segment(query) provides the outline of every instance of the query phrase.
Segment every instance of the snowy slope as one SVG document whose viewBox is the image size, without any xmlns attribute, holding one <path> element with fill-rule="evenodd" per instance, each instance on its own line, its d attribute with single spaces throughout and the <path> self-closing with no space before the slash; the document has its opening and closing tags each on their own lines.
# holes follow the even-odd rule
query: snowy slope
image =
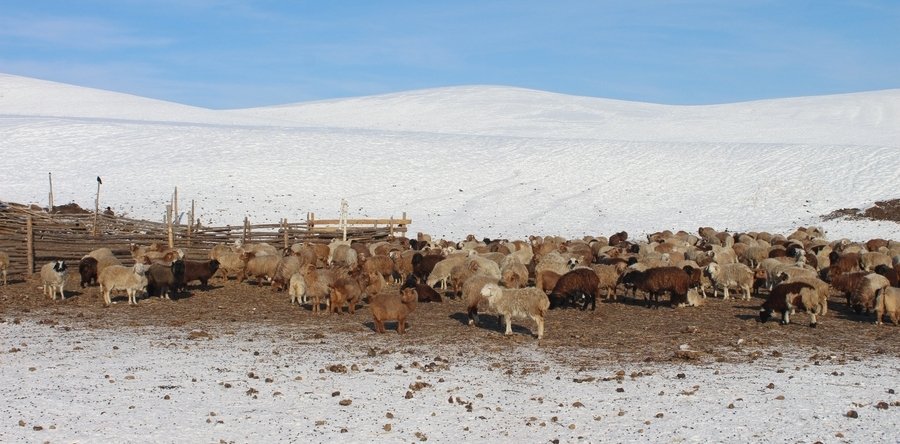
<svg viewBox="0 0 900 444">
<path fill-rule="evenodd" d="M 900 177 L 900 90 L 698 107 L 680 107 L 613 101 L 499 87 L 459 87 L 259 109 L 216 111 L 11 76 L 0 76 L 0 150 L 6 160 L 0 165 L 0 200 L 46 204 L 48 171 L 53 173 L 56 204 L 72 201 L 91 206 L 98 175 L 103 177 L 102 203 L 131 216 L 159 220 L 175 185 L 183 199 L 196 199 L 200 216 L 205 224 L 236 224 L 248 214 L 253 222 L 301 219 L 309 211 L 336 218 L 341 197 L 349 199 L 352 217 L 398 217 L 405 211 L 413 220 L 412 230 L 456 239 L 471 233 L 479 236 L 520 238 L 530 234 L 601 235 L 624 229 L 635 235 L 663 229 L 695 230 L 700 224 L 731 230 L 791 231 L 798 225 L 823 224 L 831 238 L 900 237 L 899 224 L 839 220 L 823 223 L 818 216 L 843 207 L 863 207 L 877 200 L 895 198 Z"/>
</svg>

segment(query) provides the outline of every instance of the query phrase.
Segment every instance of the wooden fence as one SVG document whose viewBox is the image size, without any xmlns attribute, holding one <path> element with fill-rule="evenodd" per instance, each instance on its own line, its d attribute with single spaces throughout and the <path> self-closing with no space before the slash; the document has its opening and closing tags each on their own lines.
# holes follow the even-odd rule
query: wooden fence
<svg viewBox="0 0 900 444">
<path fill-rule="evenodd" d="M 299 222 L 290 222 L 286 218 L 275 224 L 251 224 L 249 218 L 245 218 L 243 225 L 215 227 L 152 222 L 100 214 L 50 214 L 40 210 L 14 204 L 5 204 L 0 210 L 0 250 L 10 255 L 10 274 L 29 276 L 50 260 L 63 259 L 75 265 L 85 254 L 96 248 L 107 247 L 125 263 L 131 263 L 130 247 L 132 243 L 146 245 L 156 242 L 183 249 L 187 257 L 193 259 L 204 259 L 212 247 L 221 243 L 233 243 L 238 240 L 245 242 L 266 242 L 283 248 L 298 242 L 326 243 L 343 237 L 345 228 L 347 239 L 369 242 L 404 236 L 411 221 L 405 214 L 399 219 L 348 219 L 343 227 L 337 219 L 316 219 L 314 213 L 307 214 L 306 219 Z"/>
</svg>

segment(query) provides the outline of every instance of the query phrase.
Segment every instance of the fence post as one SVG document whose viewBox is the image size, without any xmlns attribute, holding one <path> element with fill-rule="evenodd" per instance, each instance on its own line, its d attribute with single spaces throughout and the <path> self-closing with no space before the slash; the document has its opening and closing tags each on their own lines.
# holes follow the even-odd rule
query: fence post
<svg viewBox="0 0 900 444">
<path fill-rule="evenodd" d="M 244 225 L 244 227 L 242 239 L 242 243 L 247 243 L 250 239 L 250 229 L 249 216 L 245 216 Z"/>
<path fill-rule="evenodd" d="M 174 241 L 173 218 L 173 210 L 172 205 L 167 205 L 166 220 L 167 230 L 168 246 L 170 249 L 174 248 Z"/>
<path fill-rule="evenodd" d="M 286 250 L 289 246 L 289 238 L 288 225 L 287 218 L 284 218 L 282 222 L 283 236 L 284 243 L 284 247 Z"/>
<path fill-rule="evenodd" d="M 26 221 L 26 270 L 25 279 L 29 278 L 34 272 L 34 265 L 35 259 L 34 255 L 33 224 L 32 216 L 27 216 Z"/>
</svg>

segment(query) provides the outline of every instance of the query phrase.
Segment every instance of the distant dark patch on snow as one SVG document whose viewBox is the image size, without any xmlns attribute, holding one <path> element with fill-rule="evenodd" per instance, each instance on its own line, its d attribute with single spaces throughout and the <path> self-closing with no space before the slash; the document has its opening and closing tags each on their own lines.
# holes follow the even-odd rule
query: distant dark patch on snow
<svg viewBox="0 0 900 444">
<path fill-rule="evenodd" d="M 823 220 L 831 220 L 841 218 L 891 221 L 900 223 L 900 199 L 891 199 L 893 200 L 878 201 L 871 207 L 863 211 L 857 208 L 846 208 L 835 210 L 825 215 L 821 216 Z"/>
</svg>

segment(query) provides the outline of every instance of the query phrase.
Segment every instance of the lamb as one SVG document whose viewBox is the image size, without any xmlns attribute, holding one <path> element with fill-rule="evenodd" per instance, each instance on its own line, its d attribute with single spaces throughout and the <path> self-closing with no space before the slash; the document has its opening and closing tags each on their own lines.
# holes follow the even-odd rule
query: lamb
<svg viewBox="0 0 900 444">
<path fill-rule="evenodd" d="M 397 321 L 397 331 L 400 335 L 405 333 L 405 321 L 409 314 L 415 310 L 418 297 L 414 288 L 406 288 L 398 292 L 396 291 L 384 291 L 377 294 L 371 298 L 370 307 L 373 316 L 376 332 L 381 333 L 385 332 L 384 321 Z"/>
<path fill-rule="evenodd" d="M 136 297 L 138 292 L 142 292 L 147 288 L 148 281 L 146 273 L 148 266 L 141 262 L 137 262 L 133 267 L 115 266 L 110 266 L 101 271 L 98 278 L 100 289 L 106 306 L 111 305 L 111 300 L 110 293 L 115 290 L 123 290 L 127 293 L 129 304 L 136 304 Z"/>
<path fill-rule="evenodd" d="M 297 272 L 290 277 L 289 290 L 290 302 L 292 306 L 296 302 L 300 305 L 307 304 L 307 286 L 304 278 L 301 273 Z"/>
<path fill-rule="evenodd" d="M 170 299 L 178 289 L 183 285 L 185 272 L 185 263 L 181 260 L 175 260 L 168 266 L 158 263 L 152 264 L 147 271 L 147 287 L 148 295 L 157 295 L 161 298 Z"/>
<path fill-rule="evenodd" d="M 363 292 L 357 280 L 346 273 L 342 273 L 341 275 L 337 276 L 330 285 L 330 304 L 328 308 L 328 313 L 342 313 L 344 305 L 348 305 L 348 310 L 350 314 L 354 314 L 357 304 L 360 300 Z"/>
<path fill-rule="evenodd" d="M 519 289 L 503 289 L 496 284 L 492 283 L 484 286 L 481 290 L 481 295 L 486 298 L 491 308 L 504 318 L 505 326 L 505 335 L 512 335 L 511 321 L 513 317 L 520 318 L 530 317 L 537 323 L 537 339 L 541 340 L 544 335 L 544 318 L 550 306 L 550 301 L 547 295 L 540 290 L 534 287 Z"/>
<path fill-rule="evenodd" d="M 67 277 L 67 266 L 63 260 L 57 260 L 46 264 L 40 269 L 40 275 L 43 286 L 44 293 L 53 300 L 56 300 L 56 294 L 58 290 L 61 301 L 65 299 L 64 289 Z"/>
<path fill-rule="evenodd" d="M 721 286 L 724 290 L 724 300 L 729 299 L 729 287 L 734 286 L 744 290 L 744 300 L 750 300 L 751 296 L 751 291 L 754 281 L 754 273 L 748 266 L 738 263 L 731 263 L 725 264 L 711 263 L 706 267 L 705 272 L 710 278 L 713 283 L 714 294 L 713 297 L 717 297 L 717 289 Z"/>
<path fill-rule="evenodd" d="M 213 259 L 206 261 L 183 261 L 184 265 L 184 275 L 180 286 L 175 290 L 180 291 L 184 289 L 188 283 L 195 281 L 199 281 L 203 289 L 208 289 L 208 283 L 212 276 L 218 271 L 219 265 L 218 260 Z"/>
<path fill-rule="evenodd" d="M 499 282 L 491 276 L 475 275 L 466 280 L 462 289 L 463 297 L 467 307 L 467 312 L 469 320 L 468 325 L 473 325 L 478 323 L 478 307 L 483 298 L 481 292 L 484 287 L 489 284 L 496 284 Z"/>
<path fill-rule="evenodd" d="M 649 269 L 645 271 L 635 270 L 628 271 L 620 276 L 619 283 L 624 284 L 632 284 L 637 289 L 644 291 L 647 295 L 647 302 L 650 307 L 652 300 L 659 306 L 659 297 L 661 293 L 669 291 L 671 304 L 675 306 L 686 301 L 688 290 L 690 286 L 690 280 L 688 274 L 683 270 L 676 267 L 661 267 Z"/>
<path fill-rule="evenodd" d="M 790 313 L 796 308 L 800 308 L 810 313 L 811 317 L 810 327 L 817 327 L 817 314 L 823 314 L 828 308 L 823 308 L 823 303 L 820 299 L 815 288 L 808 284 L 801 282 L 791 282 L 780 284 L 774 287 L 760 309 L 759 316 L 762 323 L 767 322 L 771 317 L 774 311 L 779 311 L 782 316 L 782 324 L 790 324 Z"/>
<path fill-rule="evenodd" d="M 586 268 L 581 268 L 572 270 L 560 277 L 556 285 L 549 295 L 550 308 L 564 307 L 567 303 L 575 306 L 577 301 L 582 302 L 581 310 L 586 310 L 589 303 L 593 312 L 596 307 L 596 296 L 599 285 L 599 279 L 596 273 L 592 269 Z"/>
<path fill-rule="evenodd" d="M 7 276 L 8 270 L 10 263 L 10 259 L 7 253 L 3 252 L 0 252 L 0 274 L 2 274 L 3 282 L 4 286 L 8 285 Z"/>
<path fill-rule="evenodd" d="M 863 277 L 852 293 L 850 300 L 850 305 L 857 313 L 861 313 L 863 310 L 867 313 L 871 312 L 875 304 L 875 297 L 878 292 L 886 288 L 890 287 L 890 283 L 886 277 L 873 273 Z"/>
<path fill-rule="evenodd" d="M 96 258 L 89 256 L 84 256 L 79 263 L 79 274 L 81 278 L 80 285 L 83 288 L 96 283 L 98 274 L 98 261 Z"/>
<path fill-rule="evenodd" d="M 879 292 L 875 302 L 876 324 L 878 325 L 882 324 L 884 314 L 887 313 L 892 321 L 895 325 L 900 325 L 900 288 L 890 287 Z"/>
</svg>

